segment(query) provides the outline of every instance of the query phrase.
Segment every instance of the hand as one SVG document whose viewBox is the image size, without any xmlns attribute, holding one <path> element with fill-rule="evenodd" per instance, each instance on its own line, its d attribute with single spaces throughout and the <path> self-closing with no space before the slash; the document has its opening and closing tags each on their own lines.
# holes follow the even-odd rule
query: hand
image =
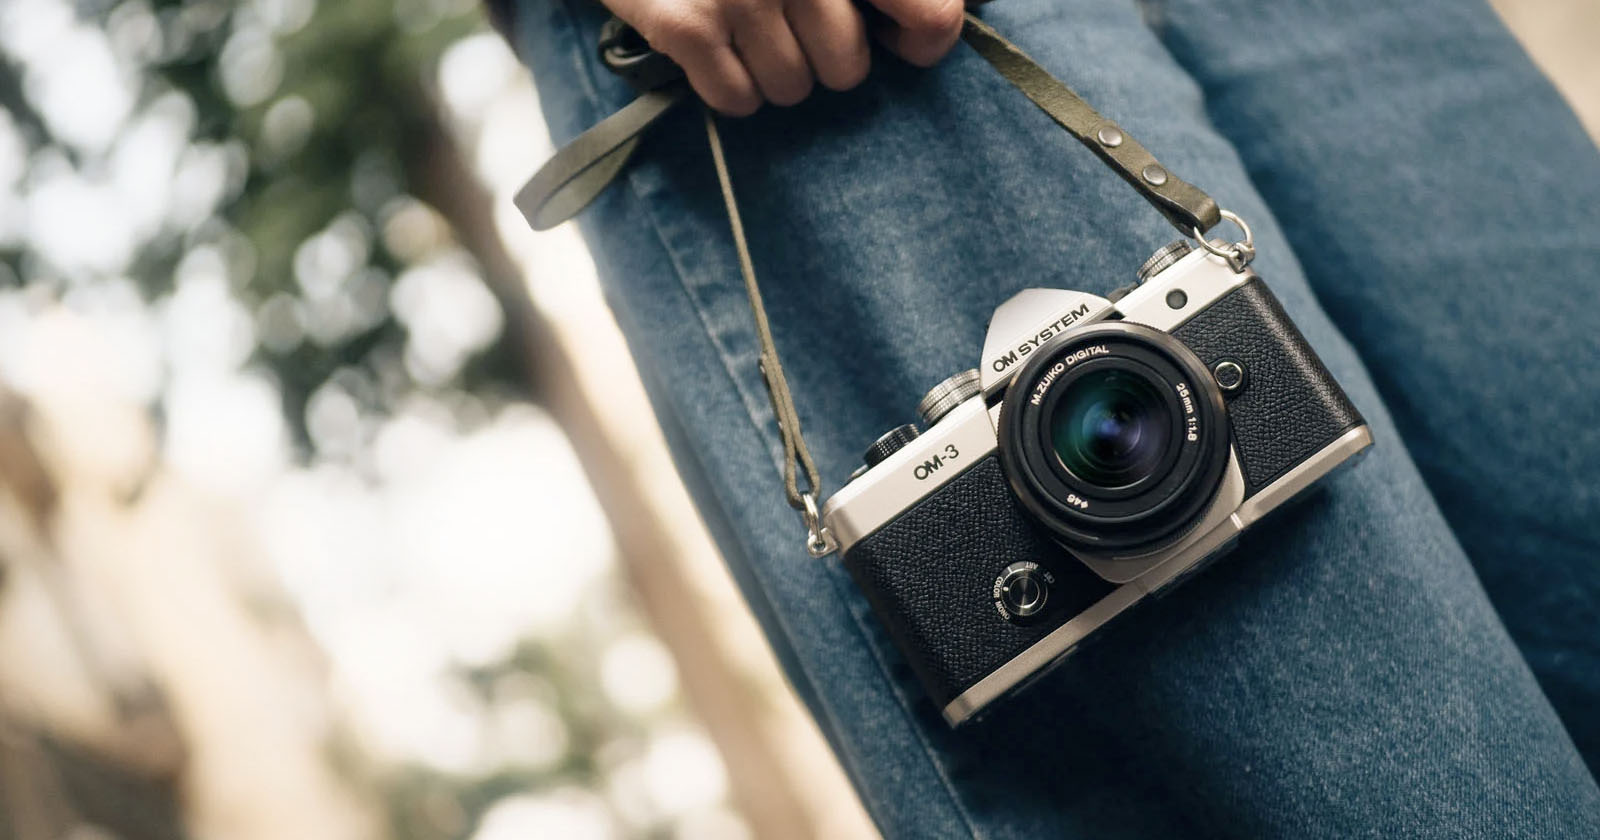
<svg viewBox="0 0 1600 840">
<path fill-rule="evenodd" d="M 750 115 L 765 101 L 789 106 L 804 100 L 816 81 L 833 90 L 851 89 L 866 77 L 870 60 L 863 17 L 850 0 L 604 0 L 609 8 L 643 35 L 653 48 L 669 56 L 683 68 L 692 87 L 707 104 L 726 115 Z M 928 67 L 943 57 L 959 38 L 964 12 L 963 0 L 869 0 L 889 21 L 873 35 L 910 63 Z"/>
</svg>

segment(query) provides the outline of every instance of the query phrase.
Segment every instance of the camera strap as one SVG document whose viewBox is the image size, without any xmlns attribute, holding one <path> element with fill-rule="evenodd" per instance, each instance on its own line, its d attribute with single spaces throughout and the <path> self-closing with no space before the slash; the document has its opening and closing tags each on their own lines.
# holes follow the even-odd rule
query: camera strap
<svg viewBox="0 0 1600 840">
<path fill-rule="evenodd" d="M 836 545 L 822 525 L 818 501 L 821 485 L 819 472 L 803 438 L 800 422 L 774 340 L 760 290 L 714 114 L 708 107 L 702 106 L 704 123 L 739 262 L 742 277 L 756 325 L 760 347 L 759 366 L 774 412 L 785 454 L 783 473 L 786 498 L 790 506 L 800 512 L 807 531 L 807 549 L 812 556 L 821 557 L 835 550 Z"/>
<path fill-rule="evenodd" d="M 1170 173 L 1147 149 L 1113 121 L 1102 116 L 1079 95 L 982 20 L 968 12 L 962 34 L 964 41 L 1064 130 L 1085 145 L 1156 208 L 1184 236 L 1200 238 L 1221 220 L 1220 209 L 1210 195 Z"/>
<path fill-rule="evenodd" d="M 650 49 L 637 34 L 615 17 L 602 30 L 599 47 L 603 64 L 641 90 L 640 97 L 561 148 L 516 195 L 515 203 L 535 230 L 547 230 L 577 214 L 619 175 L 649 127 L 692 95 L 680 71 L 667 57 Z M 1234 263 L 1248 262 L 1253 253 L 1247 230 L 1245 241 L 1222 246 L 1205 239 L 1205 233 L 1225 218 L 1242 225 L 1236 216 L 1221 209 L 1207 193 L 1177 177 L 1116 123 L 1104 117 L 1076 93 L 994 29 L 968 11 L 961 36 L 965 42 L 1057 124 L 1091 150 L 1150 203 L 1185 236 Z M 823 526 L 819 508 L 820 474 L 804 441 L 799 418 L 771 332 L 715 118 L 710 109 L 703 106 L 707 136 L 760 346 L 759 364 L 784 446 L 783 475 L 787 502 L 802 515 L 807 532 L 807 550 L 815 557 L 834 552 L 836 543 Z"/>
<path fill-rule="evenodd" d="M 562 147 L 519 192 L 515 201 L 535 230 L 546 230 L 574 216 L 615 179 L 637 148 L 643 134 L 678 104 L 693 97 L 679 69 L 664 55 L 654 51 L 621 21 L 613 18 L 602 30 L 600 44 L 602 63 L 642 91 L 638 98 Z M 1216 202 L 1203 191 L 1177 177 L 1119 125 L 1100 114 L 1081 97 L 997 31 L 969 12 L 962 31 L 964 41 L 1064 130 L 1089 148 L 1152 205 L 1185 236 L 1199 238 L 1222 220 Z"/>
</svg>

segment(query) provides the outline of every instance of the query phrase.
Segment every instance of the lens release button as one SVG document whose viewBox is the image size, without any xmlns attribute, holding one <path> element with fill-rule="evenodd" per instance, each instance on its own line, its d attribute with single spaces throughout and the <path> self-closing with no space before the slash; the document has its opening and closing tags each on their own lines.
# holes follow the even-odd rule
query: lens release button
<svg viewBox="0 0 1600 840">
<path fill-rule="evenodd" d="M 1244 369 L 1240 363 L 1225 359 L 1217 363 L 1213 368 L 1213 375 L 1219 387 L 1225 392 L 1235 392 L 1245 384 L 1246 377 Z"/>
<path fill-rule="evenodd" d="M 1042 614 L 1048 602 L 1051 585 L 1055 582 L 1053 575 L 1037 563 L 1030 561 L 1021 561 L 1007 566 L 997 578 L 992 592 L 997 610 L 1004 619 L 1019 623 L 1026 623 Z"/>
</svg>

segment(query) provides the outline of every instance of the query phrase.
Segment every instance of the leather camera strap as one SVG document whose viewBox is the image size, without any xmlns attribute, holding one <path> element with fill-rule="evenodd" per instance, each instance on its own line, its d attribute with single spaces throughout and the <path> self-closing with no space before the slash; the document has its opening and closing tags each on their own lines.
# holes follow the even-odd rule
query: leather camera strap
<svg viewBox="0 0 1600 840">
<path fill-rule="evenodd" d="M 969 12 L 961 35 L 966 42 L 1051 119 L 1086 146 L 1134 188 L 1185 236 L 1192 236 L 1196 228 L 1203 234 L 1220 222 L 1220 208 L 1208 194 L 1170 173 L 1147 149 L 1113 121 L 1102 116 L 1078 94 L 991 27 Z"/>
<path fill-rule="evenodd" d="M 534 230 L 543 231 L 554 227 L 576 215 L 615 179 L 636 150 L 644 131 L 690 95 L 686 84 L 679 82 L 657 89 L 644 92 L 631 103 L 586 131 L 558 151 L 519 191 L 514 201 Z"/>
<path fill-rule="evenodd" d="M 808 532 L 807 548 L 813 556 L 821 556 L 833 551 L 833 543 L 822 527 L 818 502 L 821 484 L 819 472 L 803 438 L 800 422 L 773 337 L 761 294 L 715 118 L 711 110 L 703 107 L 705 127 L 747 295 L 755 321 L 760 348 L 759 365 L 774 412 L 785 453 L 783 472 L 786 498 L 790 506 L 801 513 Z"/>
<path fill-rule="evenodd" d="M 972 48 L 1061 127 L 1097 154 L 1185 235 L 1207 244 L 1202 235 L 1221 220 L 1223 213 L 1211 197 L 1167 171 L 1148 150 L 1000 34 L 969 12 L 961 35 Z M 607 65 L 645 89 L 635 101 L 594 126 L 557 152 L 519 192 L 514 201 L 535 230 L 546 230 L 574 216 L 616 178 L 638 146 L 642 133 L 689 96 L 689 89 L 673 67 L 662 68 L 663 55 L 636 52 L 626 57 L 626 70 L 607 49 L 616 49 L 617 33 L 613 30 L 602 39 L 601 51 Z M 784 449 L 783 477 L 787 502 L 803 516 L 809 553 L 819 557 L 835 551 L 836 544 L 822 524 L 819 508 L 820 474 L 802 436 L 800 420 L 773 338 L 714 114 L 703 106 L 706 132 L 760 346 L 760 368 L 773 408 Z M 656 65 L 640 73 L 642 61 Z"/>
<path fill-rule="evenodd" d="M 1113 121 L 1104 117 L 1072 90 L 998 32 L 969 12 L 961 36 L 973 49 L 1061 127 L 1097 154 L 1105 163 L 1130 184 L 1185 236 L 1207 232 L 1220 221 L 1218 205 L 1208 194 L 1170 173 L 1147 149 Z M 618 176 L 638 145 L 641 134 L 690 94 L 683 81 L 672 77 L 663 86 L 643 92 L 635 101 L 591 128 L 557 152 L 518 193 L 515 202 L 535 230 L 546 230 L 577 214 Z"/>
</svg>

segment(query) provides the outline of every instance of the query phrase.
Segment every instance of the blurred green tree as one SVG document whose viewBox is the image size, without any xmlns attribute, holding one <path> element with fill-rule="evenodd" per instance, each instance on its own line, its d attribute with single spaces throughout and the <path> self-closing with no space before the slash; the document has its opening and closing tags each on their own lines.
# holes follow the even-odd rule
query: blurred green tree
<svg viewBox="0 0 1600 840">
<path fill-rule="evenodd" d="M 406 356 L 407 329 L 389 305 L 396 279 L 438 244 L 415 240 L 442 236 L 476 252 L 477 265 L 502 259 L 488 231 L 461 233 L 451 214 L 482 226 L 481 194 L 441 121 L 434 71 L 445 48 L 486 25 L 475 0 L 242 0 L 80 0 L 75 7 L 80 20 L 104 29 L 123 60 L 138 60 L 133 118 L 155 110 L 189 115 L 191 148 L 226 163 L 225 188 L 211 213 L 189 224 L 167 224 L 137 243 L 126 272 L 150 302 L 170 292 L 182 261 L 198 251 L 223 258 L 234 297 L 254 315 L 258 344 L 253 361 L 278 383 L 289 428 L 306 455 L 315 449 L 307 427 L 307 405 L 317 390 L 334 380 L 365 410 L 381 416 L 414 391 L 513 396 L 529 393 L 531 372 L 505 332 L 455 369 L 431 369 Z M 28 93 L 28 75 L 9 55 L 0 66 L 0 102 L 27 143 L 30 162 L 61 154 L 76 166 L 93 169 L 97 162 L 57 135 Z M 67 288 L 83 279 L 81 271 L 58 265 L 24 236 L 0 248 L 12 282 Z M 520 288 L 491 276 L 488 285 L 515 329 L 526 325 L 515 314 L 527 305 Z M 442 232 L 418 221 L 444 222 Z"/>
<path fill-rule="evenodd" d="M 143 228 L 125 258 L 100 264 L 72 262 L 24 229 L 0 236 L 0 288 L 17 285 L 57 299 L 78 288 L 126 276 L 152 309 L 169 299 L 188 259 L 220 261 L 232 297 L 252 318 L 254 348 L 248 364 L 269 374 L 281 397 L 284 418 L 302 458 L 348 456 L 350 451 L 320 452 L 307 416 L 314 395 L 332 384 L 356 401 L 363 413 L 382 418 L 419 391 L 451 406 L 535 396 L 524 333 L 534 323 L 525 293 L 489 222 L 486 197 L 443 121 L 435 72 L 444 49 L 486 26 L 476 0 L 80 0 L 0 10 L 0 27 L 69 9 L 76 23 L 103 32 L 131 95 L 124 117 L 107 117 L 116 136 L 125 137 L 142 118 L 162 120 L 183 132 L 173 179 L 210 164 L 220 182 L 198 213 Z M 7 778 L 61 779 L 44 793 L 0 780 L 0 801 L 68 809 L 44 824 L 18 824 L 26 809 L 6 807 L 12 818 L 0 817 L 0 839 L 33 840 L 85 820 L 130 838 L 179 836 L 178 795 L 173 780 L 151 780 L 43 734 L 19 731 L 0 739 L 0 764 L 19 771 Z M 68 169 L 88 182 L 112 178 L 112 168 L 145 166 L 145 160 L 118 160 L 116 148 L 72 136 L 48 111 L 42 57 L 26 55 L 26 32 L 13 28 L 17 42 L 0 37 L 0 106 L 21 143 L 17 190 L 0 199 L 21 208 L 23 186 L 40 172 Z M 499 795 L 564 778 L 595 775 L 586 758 L 601 736 L 589 726 L 564 764 L 532 775 L 508 771 L 473 781 L 417 768 L 380 783 L 394 835 L 419 840 L 464 835 Z M 454 262 L 455 276 L 482 283 L 501 310 L 493 334 L 442 365 L 408 351 L 409 328 L 394 306 L 401 277 L 445 255 Z M 488 697 L 495 674 L 523 671 L 545 655 L 532 649 L 491 672 L 463 676 Z M 560 707 L 572 712 L 571 680 L 561 679 Z M 338 761 L 357 777 L 371 772 L 358 761 Z M 149 408 L 158 422 L 163 414 L 159 388 Z M 467 410 L 456 419 L 467 424 L 483 413 Z M 425 287 L 415 307 L 433 306 Z"/>
</svg>

